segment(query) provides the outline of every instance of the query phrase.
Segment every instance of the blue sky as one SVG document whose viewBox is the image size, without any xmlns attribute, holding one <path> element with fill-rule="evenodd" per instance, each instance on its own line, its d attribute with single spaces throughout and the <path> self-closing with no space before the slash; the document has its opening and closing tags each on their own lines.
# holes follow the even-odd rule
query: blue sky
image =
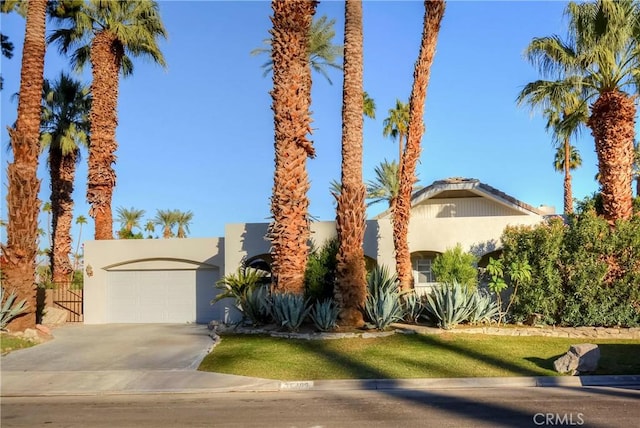
<svg viewBox="0 0 640 428">
<path fill-rule="evenodd" d="M 134 76 L 120 80 L 117 174 L 113 205 L 147 210 L 145 218 L 153 218 L 157 209 L 191 210 L 194 214 L 190 237 L 224 236 L 224 224 L 268 221 L 273 172 L 273 121 L 269 91 L 272 83 L 260 67 L 268 58 L 249 55 L 269 34 L 271 9 L 268 1 L 160 1 L 161 14 L 169 36 L 160 45 L 169 66 L 165 70 L 142 59 L 135 62 Z M 555 205 L 557 211 L 562 211 L 562 175 L 551 168 L 554 150 L 541 118 L 514 104 L 517 94 L 525 84 L 538 78 L 537 71 L 523 59 L 522 52 L 533 37 L 566 33 L 563 18 L 564 1 L 512 2 L 448 1 L 427 96 L 422 158 L 418 170 L 421 185 L 453 176 L 478 179 L 532 205 Z M 364 86 L 377 105 L 376 120 L 364 120 L 364 177 L 371 179 L 374 167 L 384 159 L 397 159 L 397 143 L 382 136 L 383 121 L 396 99 L 408 100 L 422 28 L 423 3 L 418 1 L 364 1 Z M 342 77 L 339 72 L 331 70 L 332 86 L 321 75 L 313 75 L 313 136 L 317 157 L 309 161 L 311 214 L 319 220 L 334 220 L 335 214 L 328 183 L 340 177 L 341 110 Z M 9 96 L 18 91 L 24 20 L 17 15 L 2 15 L 2 30 L 16 46 L 13 59 L 2 58 L 2 159 L 1 218 L 6 219 L 6 166 L 10 158 L 6 128 L 15 120 L 17 105 Z M 583 157 L 583 166 L 574 173 L 574 196 L 580 199 L 596 191 L 596 160 L 592 137 L 587 129 L 575 143 Z M 325 1 L 318 5 L 317 14 L 336 19 L 336 42 L 343 44 L 343 2 Z M 87 215 L 85 154 L 77 172 L 75 216 Z M 45 77 L 53 79 L 69 66 L 53 46 L 46 56 Z M 43 157 L 41 163 L 41 200 L 48 200 L 50 191 Z M 83 240 L 93 237 L 93 222 L 83 230 Z M 382 204 L 368 209 L 371 217 L 385 208 Z M 79 77 L 88 83 L 91 75 L 88 69 Z"/>
</svg>

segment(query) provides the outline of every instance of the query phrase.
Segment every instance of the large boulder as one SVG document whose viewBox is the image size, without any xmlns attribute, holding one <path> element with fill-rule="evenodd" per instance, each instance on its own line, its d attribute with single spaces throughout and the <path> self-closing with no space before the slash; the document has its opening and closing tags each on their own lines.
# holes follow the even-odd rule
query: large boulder
<svg viewBox="0 0 640 428">
<path fill-rule="evenodd" d="M 58 326 L 66 323 L 68 316 L 68 312 L 63 309 L 52 307 L 45 307 L 43 314 L 42 324 L 49 326 Z"/>
<path fill-rule="evenodd" d="M 595 372 L 597 368 L 600 357 L 600 351 L 597 345 L 587 343 L 585 344 L 571 345 L 567 353 L 554 361 L 554 369 L 558 372 L 563 374 L 568 373 L 575 375 L 585 373 Z"/>
</svg>

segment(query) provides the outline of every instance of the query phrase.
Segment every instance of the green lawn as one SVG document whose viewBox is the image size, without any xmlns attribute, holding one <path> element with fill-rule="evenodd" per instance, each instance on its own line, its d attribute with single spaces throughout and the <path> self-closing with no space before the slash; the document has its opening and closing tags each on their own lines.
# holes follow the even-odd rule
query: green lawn
<svg viewBox="0 0 640 428">
<path fill-rule="evenodd" d="M 0 337 L 0 341 L 1 355 L 4 355 L 10 352 L 10 351 L 30 347 L 34 345 L 34 343 L 28 340 L 2 333 L 1 332 Z"/>
<path fill-rule="evenodd" d="M 598 340 L 532 337 L 495 336 L 475 334 L 444 334 L 440 335 L 398 334 L 392 336 L 368 339 L 312 340 L 298 340 L 248 335 L 224 335 L 220 344 L 201 363 L 199 370 L 281 380 L 363 379 L 531 376 L 552 376 L 559 375 L 553 369 L 553 361 L 566 352 L 571 344 L 590 342 L 598 344 L 601 351 L 600 367 L 596 374 L 640 374 L 640 340 Z"/>
</svg>

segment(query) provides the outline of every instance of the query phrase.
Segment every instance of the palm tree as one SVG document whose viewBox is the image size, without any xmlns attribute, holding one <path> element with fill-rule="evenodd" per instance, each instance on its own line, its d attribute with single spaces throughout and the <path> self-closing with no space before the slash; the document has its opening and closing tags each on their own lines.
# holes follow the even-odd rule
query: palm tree
<svg viewBox="0 0 640 428">
<path fill-rule="evenodd" d="M 71 55 L 72 64 L 80 71 L 90 60 L 92 68 L 92 88 L 93 100 L 91 110 L 91 143 L 88 162 L 89 166 L 87 200 L 92 205 L 89 214 L 95 221 L 95 239 L 113 239 L 113 222 L 111 204 L 116 175 L 112 166 L 115 162 L 116 140 L 118 86 L 120 72 L 125 77 L 133 73 L 132 57 L 145 56 L 164 67 L 165 61 L 157 43 L 159 37 L 167 37 L 161 20 L 157 2 L 150 0 L 134 0 L 110 1 L 92 0 L 88 3 L 64 2 L 57 14 L 59 28 L 49 37 L 49 41 L 59 43 L 60 51 L 65 54 L 75 49 Z"/>
<path fill-rule="evenodd" d="M 323 16 L 313 21 L 309 30 L 308 49 L 307 48 L 310 66 L 314 71 L 319 73 L 326 78 L 331 85 L 332 82 L 328 74 L 327 67 L 342 70 L 342 66 L 339 62 L 343 55 L 343 46 L 333 44 L 335 19 L 328 20 L 327 16 Z M 251 55 L 267 54 L 271 56 L 272 39 L 266 39 L 262 41 L 265 47 L 257 48 L 251 51 Z M 273 69 L 273 60 L 270 59 L 262 65 L 264 71 L 263 76 L 269 75 Z"/>
<path fill-rule="evenodd" d="M 155 231 L 155 224 L 153 220 L 149 220 L 145 225 L 145 232 L 148 232 L 148 234 L 147 238 L 149 239 L 153 238 L 153 234 Z"/>
<path fill-rule="evenodd" d="M 14 46 L 12 42 L 10 42 L 8 37 L 0 32 L 0 41 L 1 53 L 6 59 L 12 59 Z M 0 91 L 3 87 L 3 79 L 0 74 Z"/>
<path fill-rule="evenodd" d="M 393 237 L 396 256 L 396 269 L 400 285 L 403 290 L 408 290 L 412 287 L 413 279 L 410 254 L 408 243 L 408 231 L 410 216 L 412 190 L 417 180 L 415 173 L 415 168 L 421 152 L 421 141 L 424 130 L 423 117 L 431 66 L 434 58 L 438 35 L 445 8 L 445 0 L 424 0 L 425 12 L 420 51 L 414 72 L 414 80 L 409 104 L 410 108 L 410 115 L 406 145 L 400 166 L 400 177 L 399 190 L 393 215 Z"/>
<path fill-rule="evenodd" d="M 76 250 L 74 256 L 74 265 L 73 272 L 78 271 L 79 261 L 79 256 L 81 245 L 82 230 L 82 226 L 87 223 L 86 216 L 81 215 L 76 218 L 76 224 L 79 225 L 78 240 L 77 239 Z"/>
<path fill-rule="evenodd" d="M 409 123 L 409 104 L 403 102 L 397 99 L 395 107 L 388 111 L 389 115 L 383 122 L 383 136 L 388 137 L 390 136 L 393 140 L 398 140 L 399 148 L 399 163 L 401 163 L 402 159 L 404 141 L 407 135 Z"/>
<path fill-rule="evenodd" d="M 517 103 L 521 105 L 526 103 L 533 110 L 540 109 L 547 120 L 546 129 L 552 132 L 554 141 L 558 151 L 556 158 L 561 150 L 562 156 L 561 170 L 556 165 L 556 170 L 564 172 L 564 213 L 570 215 L 573 211 L 573 204 L 571 170 L 579 166 L 581 162 L 575 163 L 571 162 L 565 163 L 564 159 L 572 159 L 572 147 L 576 152 L 577 159 L 580 160 L 576 149 L 570 143 L 571 138 L 577 134 L 588 118 L 588 109 L 584 97 L 585 93 L 579 92 L 575 75 L 569 75 L 555 81 L 537 80 L 526 85 L 518 96 Z"/>
<path fill-rule="evenodd" d="M 272 268 L 272 282 L 275 290 L 302 294 L 304 290 L 304 274 L 308 258 L 309 224 L 307 192 L 310 186 L 306 166 L 307 157 L 315 157 L 315 151 L 307 135 L 311 132 L 310 104 L 311 100 L 311 72 L 308 54 L 310 28 L 317 2 L 302 0 L 293 0 L 284 2 L 275 1 L 271 3 L 273 12 L 271 49 L 273 65 L 272 109 L 274 113 L 275 143 L 275 167 L 273 193 L 271 199 L 272 222 L 269 227 L 268 238 L 271 242 Z"/>
<path fill-rule="evenodd" d="M 52 242 L 51 223 L 52 225 L 51 219 L 52 205 L 50 201 L 45 201 L 42 207 L 42 211 L 47 214 L 46 227 L 45 233 L 47 237 L 48 245 L 49 243 L 49 248 L 52 248 Z M 46 79 L 44 84 L 45 86 L 46 84 Z M 41 143 L 42 145 L 42 140 Z"/>
<path fill-rule="evenodd" d="M 569 35 L 566 41 L 557 36 L 535 38 L 526 49 L 526 55 L 545 77 L 563 75 L 577 75 L 576 89 L 586 93 L 585 100 L 591 104 L 587 126 L 592 130 L 598 161 L 604 216 L 613 227 L 617 219 L 629 219 L 633 213 L 631 181 L 633 160 L 634 123 L 636 114 L 635 97 L 626 91 L 634 93 L 638 90 L 637 71 L 640 66 L 640 57 L 636 54 L 640 47 L 637 35 L 640 31 L 640 14 L 638 3 L 632 0 L 611 1 L 599 0 L 588 3 L 569 3 L 566 10 L 569 21 Z"/>
<path fill-rule="evenodd" d="M 117 220 L 120 224 L 122 233 L 119 235 L 129 238 L 133 236 L 132 228 L 140 228 L 140 221 L 144 215 L 145 211 L 140 209 L 136 209 L 133 207 L 127 209 L 123 207 L 118 207 L 116 213 L 117 211 Z"/>
<path fill-rule="evenodd" d="M 368 203 L 371 205 L 383 201 L 387 201 L 389 209 L 393 212 L 394 207 L 399 188 L 398 175 L 398 164 L 394 161 L 389 162 L 386 159 L 374 168 L 375 178 L 376 179 L 367 181 L 367 198 L 372 200 Z"/>
<path fill-rule="evenodd" d="M 45 37 L 47 0 L 31 0 L 27 5 L 25 35 L 23 47 L 17 119 L 14 127 L 9 129 L 13 160 L 7 167 L 8 184 L 7 205 L 8 216 L 7 243 L 1 247 L 3 259 L 2 280 L 4 288 L 16 291 L 18 300 L 25 299 L 29 306 L 25 312 L 11 321 L 8 328 L 19 331 L 36 326 L 36 290 L 35 286 L 37 243 L 38 215 L 40 211 L 40 203 L 38 196 L 40 181 L 37 176 L 38 163 L 42 91 L 44 77 Z M 9 10 L 10 2 L 2 3 L 3 11 Z"/>
<path fill-rule="evenodd" d="M 167 239 L 175 236 L 173 232 L 173 228 L 177 223 L 176 210 L 157 210 L 156 215 L 154 219 L 154 223 L 162 227 L 163 233 L 163 238 Z"/>
<path fill-rule="evenodd" d="M 191 211 L 182 212 L 176 209 L 175 216 L 176 214 L 177 234 L 177 238 L 186 238 L 188 233 L 190 233 L 189 227 L 194 215 Z"/>
<path fill-rule="evenodd" d="M 362 311 L 366 297 L 366 273 L 363 247 L 366 219 L 365 195 L 366 191 L 362 175 L 363 139 L 363 57 L 362 0 L 345 0 L 345 53 L 343 86 L 341 191 L 337 199 L 336 227 L 339 245 L 336 261 L 336 283 L 334 293 L 340 312 L 341 325 L 360 326 L 364 323 Z"/>
<path fill-rule="evenodd" d="M 365 90 L 363 93 L 363 115 L 371 119 L 375 119 L 376 106 L 375 101 L 374 99 L 370 97 L 368 93 Z"/>
<path fill-rule="evenodd" d="M 569 214 L 573 213 L 573 203 L 571 179 L 570 171 L 574 170 L 582 165 L 582 160 L 580 155 L 575 146 L 565 144 L 557 146 L 554 158 L 553 166 L 556 171 L 564 173 L 564 214 Z"/>
<path fill-rule="evenodd" d="M 71 226 L 72 226 L 74 202 L 72 198 L 77 163 L 80 159 L 80 147 L 88 148 L 90 124 L 88 118 L 91 102 L 89 88 L 62 72 L 58 79 L 52 83 L 45 79 L 43 90 L 43 110 L 41 128 L 41 144 L 43 151 L 48 147 L 48 164 L 50 173 L 52 218 L 51 261 L 52 280 L 55 284 L 66 282 L 74 272 L 69 258 L 72 248 Z"/>
<path fill-rule="evenodd" d="M 640 142 L 636 140 L 634 143 L 634 175 L 636 182 L 636 197 L 640 197 Z"/>
</svg>

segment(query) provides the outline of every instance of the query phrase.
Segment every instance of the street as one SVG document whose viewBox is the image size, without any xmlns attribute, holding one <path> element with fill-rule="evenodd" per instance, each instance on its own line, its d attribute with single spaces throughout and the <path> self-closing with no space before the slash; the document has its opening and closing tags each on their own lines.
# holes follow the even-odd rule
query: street
<svg viewBox="0 0 640 428">
<path fill-rule="evenodd" d="M 551 426 L 626 427 L 637 426 L 640 416 L 640 387 L 592 387 L 586 388 L 532 387 L 528 388 L 481 388 L 436 390 L 318 391 L 194 394 L 117 395 L 89 396 L 2 398 L 1 411 L 1 427 L 10 427 L 183 427 L 202 426 L 239 427 L 399 427 L 426 426 L 449 427 L 520 427 Z"/>
</svg>

